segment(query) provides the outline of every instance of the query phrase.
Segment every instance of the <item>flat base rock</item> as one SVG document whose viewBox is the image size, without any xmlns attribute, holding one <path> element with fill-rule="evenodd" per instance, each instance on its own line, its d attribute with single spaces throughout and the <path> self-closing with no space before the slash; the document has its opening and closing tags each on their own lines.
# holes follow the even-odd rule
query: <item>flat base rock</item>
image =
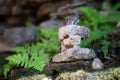
<svg viewBox="0 0 120 80">
<path fill-rule="evenodd" d="M 23 69 L 17 69 L 11 70 L 11 72 L 9 73 L 11 73 L 8 79 L 9 80 L 52 80 L 50 76 L 46 76 L 46 75 L 41 73 L 38 71 L 31 69 L 27 69 L 21 68 Z"/>
<path fill-rule="evenodd" d="M 64 62 L 59 63 L 53 62 L 50 63 L 45 66 L 45 71 L 52 73 L 52 72 L 57 71 L 71 71 L 74 67 L 74 70 L 76 70 L 80 68 L 83 69 L 90 69 L 88 70 L 92 69 L 92 67 L 90 63 L 90 61 L 88 61 L 78 60 L 78 61 Z"/>
<path fill-rule="evenodd" d="M 65 51 L 56 55 L 57 56 L 53 57 L 52 61 L 55 62 L 59 62 L 72 61 L 80 60 L 84 59 L 82 60 L 88 59 L 92 59 L 96 57 L 94 50 L 86 48 L 80 48 L 77 46 L 74 47 L 69 49 L 68 49 Z"/>
<path fill-rule="evenodd" d="M 120 74 L 119 76 L 120 72 L 120 67 L 115 67 L 117 68 L 109 68 L 99 71 L 101 70 L 97 71 L 89 71 L 81 69 L 77 70 L 67 71 L 65 73 L 65 71 L 61 73 L 60 73 L 55 77 L 50 76 L 52 75 L 48 76 L 44 75 L 46 74 L 36 73 L 35 75 L 34 71 L 28 70 L 20 70 L 22 69 L 18 70 L 15 70 L 14 73 L 20 75 L 18 74 L 23 74 L 22 76 L 16 77 L 14 76 L 8 79 L 9 80 L 119 80 L 120 78 Z M 30 75 L 25 76 L 26 73 L 29 73 Z M 23 71 L 22 73 L 20 72 Z M 3 80 L 5 79 L 0 79 Z"/>
</svg>

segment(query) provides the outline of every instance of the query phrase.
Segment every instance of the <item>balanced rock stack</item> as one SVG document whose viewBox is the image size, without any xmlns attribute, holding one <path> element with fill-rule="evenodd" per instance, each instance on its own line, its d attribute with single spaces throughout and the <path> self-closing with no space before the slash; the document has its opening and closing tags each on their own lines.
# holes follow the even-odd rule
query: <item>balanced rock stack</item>
<svg viewBox="0 0 120 80">
<path fill-rule="evenodd" d="M 87 28 L 83 26 L 78 26 L 77 24 L 79 20 L 79 19 L 78 15 L 74 15 L 69 18 L 68 19 L 66 22 L 66 25 L 65 26 L 60 28 L 59 30 L 59 34 L 57 35 L 59 35 L 59 39 L 61 42 L 61 53 L 60 53 L 53 57 L 52 61 L 55 62 L 61 62 L 72 61 L 81 60 L 92 59 L 96 57 L 96 55 L 94 51 L 94 50 L 87 48 L 80 48 L 79 45 L 81 41 L 81 39 L 84 39 L 88 37 L 90 33 L 90 30 Z"/>
</svg>

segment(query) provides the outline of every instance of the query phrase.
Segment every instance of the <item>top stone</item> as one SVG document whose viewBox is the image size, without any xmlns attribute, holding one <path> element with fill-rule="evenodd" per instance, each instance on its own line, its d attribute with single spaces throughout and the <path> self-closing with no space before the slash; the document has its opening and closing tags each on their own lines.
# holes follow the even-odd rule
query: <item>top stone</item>
<svg viewBox="0 0 120 80">
<path fill-rule="evenodd" d="M 65 24 L 68 25 L 77 25 L 78 21 L 79 23 L 79 18 L 78 14 L 74 14 L 76 15 L 71 16 L 66 20 Z"/>
<path fill-rule="evenodd" d="M 66 38 L 72 35 L 78 35 L 83 39 L 87 38 L 88 37 L 90 33 L 90 29 L 87 28 L 87 27 L 75 25 L 67 25 L 65 26 L 60 28 L 59 31 L 59 35 L 58 33 L 59 37 L 59 41 L 60 39 L 61 41 Z"/>
</svg>

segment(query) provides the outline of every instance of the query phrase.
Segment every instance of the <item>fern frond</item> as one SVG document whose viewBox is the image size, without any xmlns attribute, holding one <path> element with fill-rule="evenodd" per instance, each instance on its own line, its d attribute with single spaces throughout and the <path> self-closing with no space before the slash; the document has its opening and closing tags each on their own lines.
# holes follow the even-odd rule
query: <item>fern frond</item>
<svg viewBox="0 0 120 80">
<path fill-rule="evenodd" d="M 90 35 L 86 40 L 82 41 L 80 45 L 82 46 L 80 47 L 86 47 L 92 43 L 93 42 L 102 38 L 104 36 L 100 34 L 102 33 L 98 30 L 95 31 L 92 31 Z"/>
<path fill-rule="evenodd" d="M 4 65 L 4 69 L 3 74 L 5 77 L 6 79 L 7 77 L 7 73 L 11 70 L 13 66 L 15 66 L 17 65 L 11 62 L 9 62 L 9 63 Z"/>
<path fill-rule="evenodd" d="M 120 8 L 120 3 L 118 3 L 110 9 L 111 12 L 115 11 Z"/>
<path fill-rule="evenodd" d="M 96 20 L 97 17 L 98 19 L 100 14 L 96 11 L 98 10 L 92 8 L 86 7 L 80 7 L 79 10 L 86 14 L 90 19 L 91 17 L 91 20 Z"/>
<path fill-rule="evenodd" d="M 31 46 L 26 46 L 21 48 L 17 48 L 19 53 L 12 55 L 6 58 L 6 60 L 10 61 L 9 62 L 4 69 L 4 75 L 6 76 L 8 71 L 12 68 L 11 67 L 18 65 L 19 66 L 27 68 L 32 68 L 37 70 L 42 71 L 44 67 L 49 60 L 49 58 L 48 54 L 45 54 L 44 51 L 40 51 L 40 45 L 42 44 L 37 43 L 39 44 L 33 45 L 30 47 Z M 12 66 L 11 66 L 9 63 L 13 64 L 17 64 Z M 26 51 L 29 50 L 31 51 Z M 25 53 L 20 53 L 23 52 Z M 21 49 L 23 50 L 20 50 Z"/>
<path fill-rule="evenodd" d="M 4 64 L 4 70 L 3 75 L 4 73 L 5 78 L 7 78 L 7 74 L 10 70 L 12 67 L 10 64 L 6 64 L 5 66 Z"/>
<path fill-rule="evenodd" d="M 107 57 L 109 45 L 112 44 L 110 42 L 106 40 L 102 40 L 101 44 L 102 42 L 102 49 L 105 57 L 106 55 Z"/>
<path fill-rule="evenodd" d="M 102 46 L 105 57 L 108 53 L 108 51 L 107 51 L 109 46 L 107 46 L 111 44 L 110 43 L 106 43 L 109 41 L 105 40 L 110 33 L 114 31 L 112 30 L 115 30 L 115 27 L 113 27 L 117 25 L 112 26 L 114 25 L 111 23 L 120 21 L 120 16 L 118 12 L 114 14 L 112 13 L 114 12 L 110 12 L 113 10 L 108 11 L 108 15 L 103 15 L 95 9 L 87 7 L 81 7 L 78 9 L 84 13 L 86 17 L 84 18 L 83 19 L 81 23 L 84 25 L 86 25 L 91 29 L 91 33 L 89 38 L 84 41 L 81 42 L 80 46 L 83 47 L 93 47 L 93 44 L 95 44 L 97 40 L 98 41 L 104 46 Z M 120 4 L 117 4 L 113 9 L 115 10 L 119 8 Z"/>
</svg>

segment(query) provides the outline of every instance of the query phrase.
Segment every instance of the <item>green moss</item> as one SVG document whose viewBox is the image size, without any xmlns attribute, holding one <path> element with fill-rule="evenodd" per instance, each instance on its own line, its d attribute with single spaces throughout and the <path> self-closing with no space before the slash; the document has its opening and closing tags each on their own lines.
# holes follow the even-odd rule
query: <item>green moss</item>
<svg viewBox="0 0 120 80">
<path fill-rule="evenodd" d="M 66 72 L 62 73 L 57 76 L 56 80 L 62 80 L 60 79 L 65 80 L 119 80 L 120 78 L 120 67 L 116 68 L 112 68 L 106 69 L 99 71 L 92 72 L 88 72 L 80 70 L 73 72 Z"/>
</svg>

